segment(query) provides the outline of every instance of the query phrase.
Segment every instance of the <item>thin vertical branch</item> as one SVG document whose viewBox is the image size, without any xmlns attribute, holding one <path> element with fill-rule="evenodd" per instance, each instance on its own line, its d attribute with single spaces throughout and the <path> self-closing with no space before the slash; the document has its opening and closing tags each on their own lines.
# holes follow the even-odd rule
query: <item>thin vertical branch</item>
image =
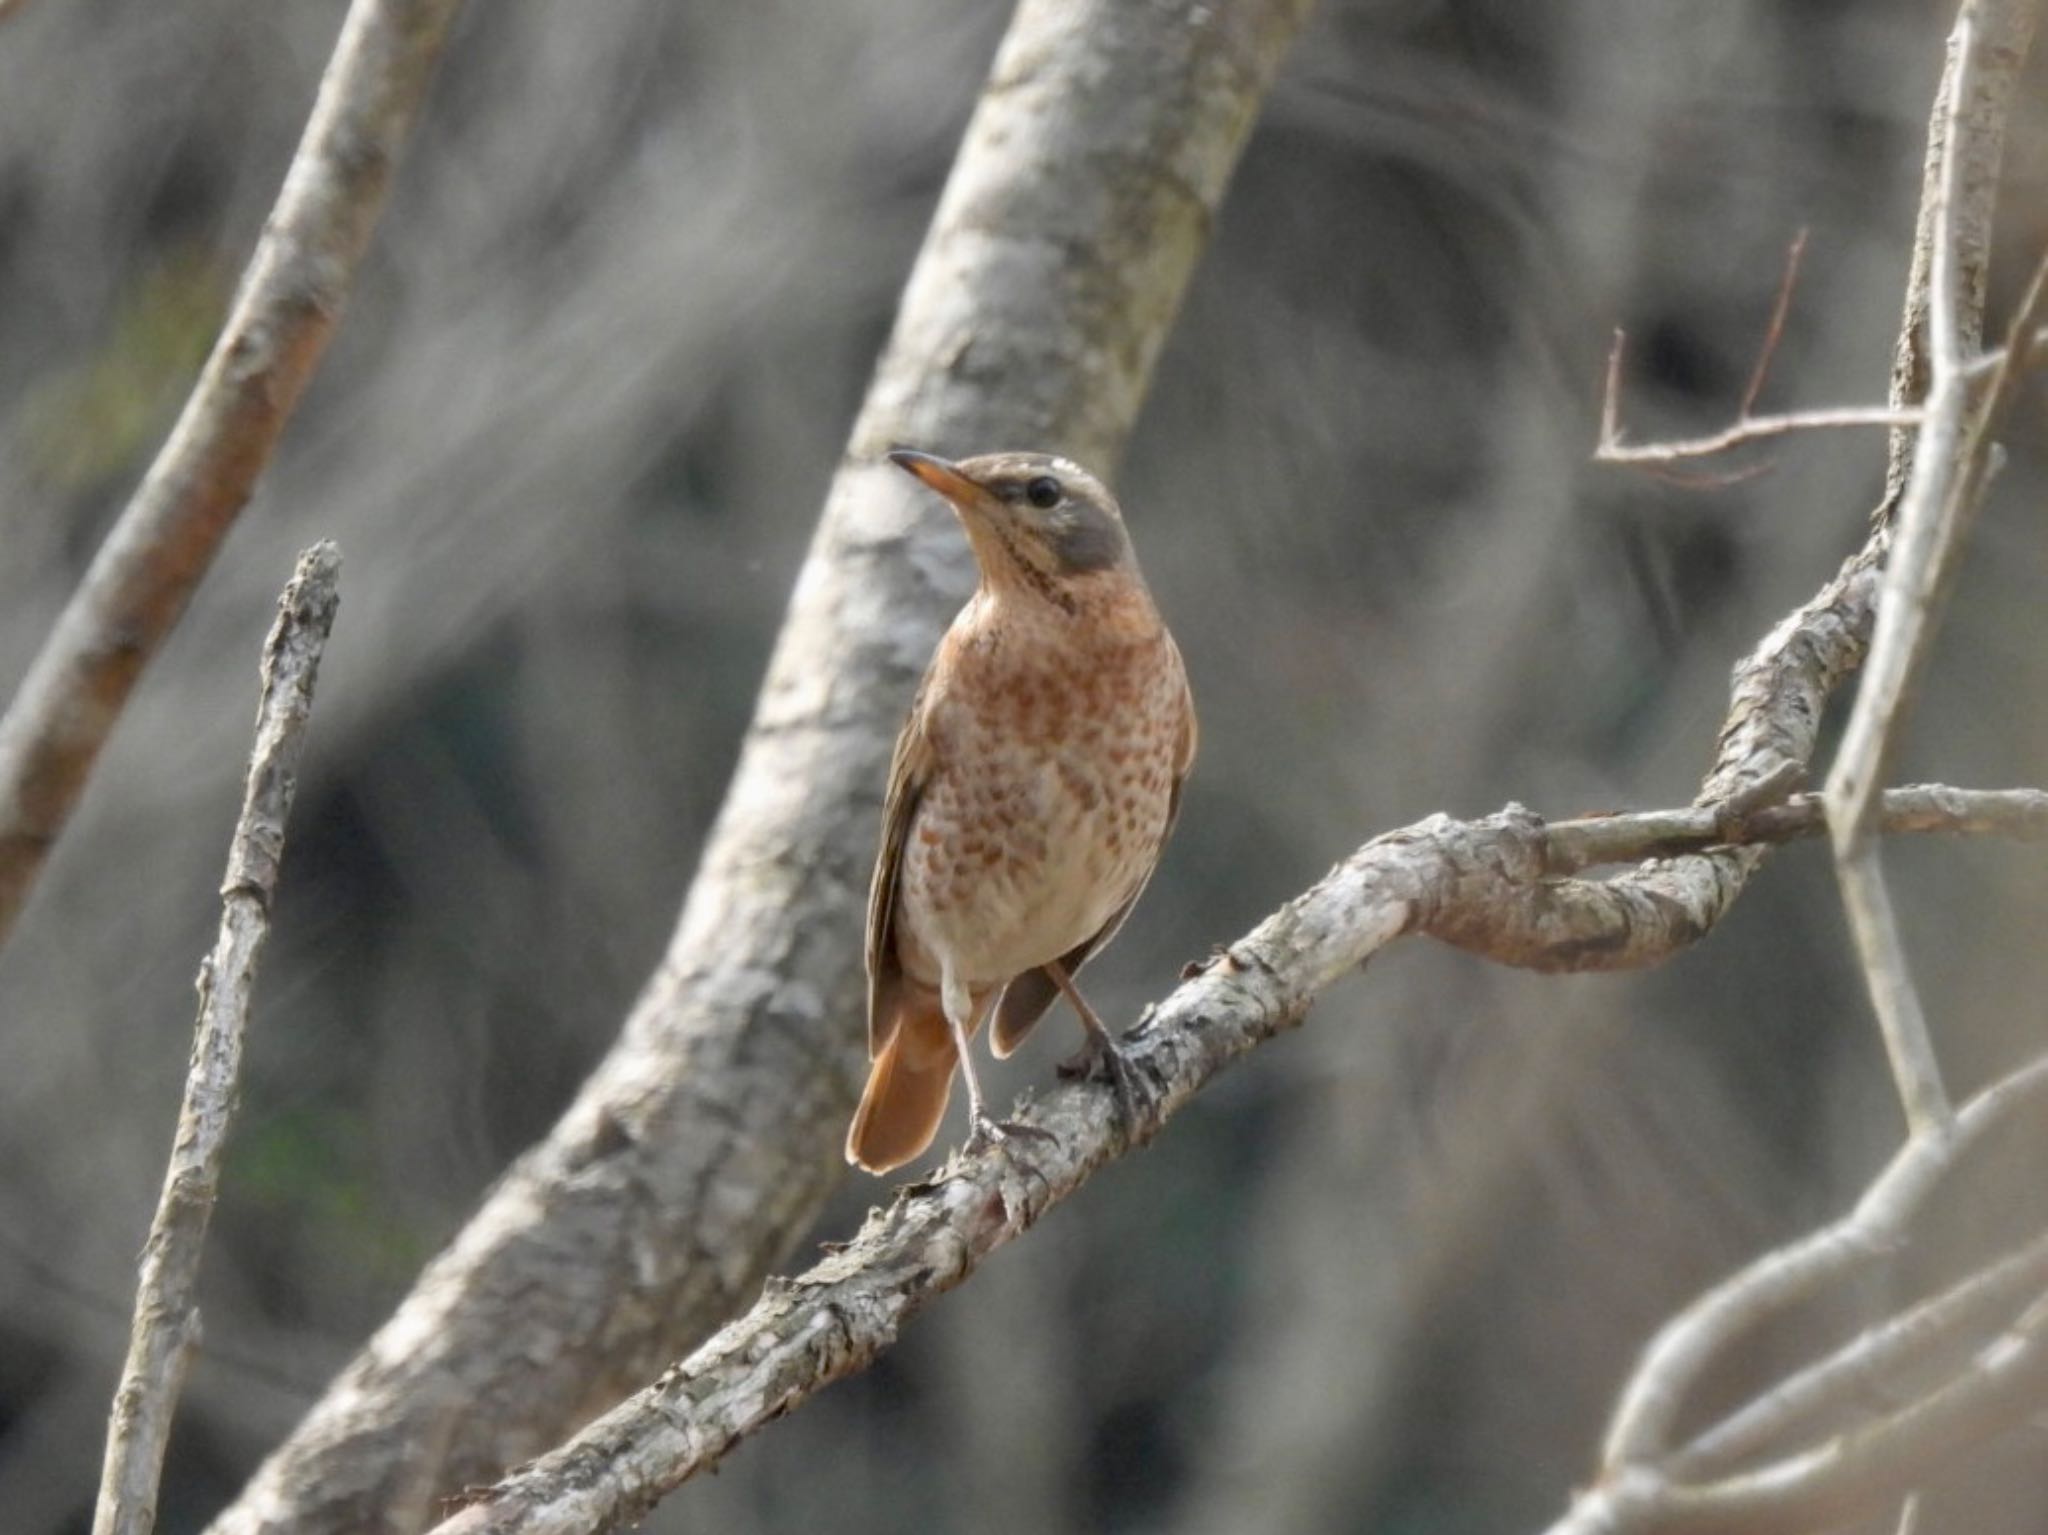
<svg viewBox="0 0 2048 1535">
<path fill-rule="evenodd" d="M 303 554 L 285 591 L 262 655 L 260 700 L 241 810 L 230 842 L 217 938 L 199 973 L 196 1037 L 178 1125 L 160 1200 L 145 1247 L 128 1354 L 113 1403 L 93 1535 L 148 1535 L 153 1527 L 164 1452 L 187 1365 L 200 1330 L 195 1287 L 236 1099 L 243 1042 L 257 963 L 265 941 L 320 659 L 338 607 L 339 553 L 326 541 Z"/>
<path fill-rule="evenodd" d="M 1965 51 L 1958 33 L 1950 33 L 1944 70 L 1929 117 L 1921 203 L 1917 215 L 1902 318 L 1894 349 L 1888 400 L 1895 409 L 1917 405 L 1929 394 L 1930 301 L 1938 215 L 1946 229 L 1961 306 L 1955 317 L 1961 352 L 1975 352 L 1982 339 L 1981 319 L 1987 291 L 1993 211 L 2013 95 L 2038 22 L 2041 0 L 1973 0 L 1962 9 L 1974 18 L 1977 34 L 1975 67 L 1964 73 Z M 1888 531 L 1904 495 L 1916 448 L 1916 423 L 1903 423 L 1891 433 L 1884 493 L 1872 516 L 1875 528 Z M 1952 158 L 1960 199 L 1943 214 L 1936 191 Z M 1953 158 L 1948 146 L 1955 137 L 1962 140 Z"/>
<path fill-rule="evenodd" d="M 1872 813 L 1902 715 L 1906 677 L 1933 626 L 1927 605 L 1912 603 L 1910 581 L 1928 572 L 1955 468 L 1967 400 L 1959 333 L 1952 212 L 1957 198 L 1960 128 L 1956 114 L 1968 96 L 1974 44 L 1974 6 L 1965 3 L 1951 39 L 1954 64 L 1934 208 L 1928 299 L 1928 360 L 1930 379 L 1924 414 L 1902 503 L 1901 527 L 1882 580 L 1873 646 L 1841 751 L 1827 782 L 1826 800 L 1843 897 L 1911 1134 L 1943 1126 L 1952 1113 L 1920 1000 L 1909 976 L 1874 837 Z"/>
<path fill-rule="evenodd" d="M 2048 263 L 2037 275 L 2011 327 L 2003 357 L 1989 386 L 1973 400 L 1969 372 L 1981 335 L 1981 253 L 1964 241 L 1987 239 L 1992 181 L 1966 179 L 1965 167 L 1983 165 L 1972 135 L 2003 130 L 1963 118 L 1964 105 L 1984 96 L 1976 83 L 1983 44 L 1977 4 L 1964 4 L 1952 36 L 1940 169 L 1930 223 L 1926 312 L 1928 387 L 1924 417 L 1899 505 L 1897 531 L 1883 577 L 1870 657 L 1825 795 L 1843 897 L 1911 1134 L 1937 1130 L 1951 1112 L 1921 1001 L 1910 975 L 1883 871 L 1876 824 L 1881 789 L 1988 478 L 1993 436 L 2027 361 L 2048 293 Z M 1999 68 L 2017 71 L 2018 57 L 1997 59 Z"/>
<path fill-rule="evenodd" d="M 0 946 L 4 942 L 144 667 L 178 621 L 218 547 L 252 492 L 339 318 L 459 0 L 354 0 L 309 121 L 225 326 L 168 440 L 99 551 L 0 722 Z"/>
</svg>

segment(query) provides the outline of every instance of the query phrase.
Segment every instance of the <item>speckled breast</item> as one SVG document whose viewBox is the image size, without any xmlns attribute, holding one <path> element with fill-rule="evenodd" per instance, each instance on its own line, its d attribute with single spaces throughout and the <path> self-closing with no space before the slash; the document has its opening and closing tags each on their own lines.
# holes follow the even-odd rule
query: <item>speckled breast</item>
<svg viewBox="0 0 2048 1535">
<path fill-rule="evenodd" d="M 936 766 L 907 834 L 900 888 L 899 950 L 907 974 L 936 986 L 946 965 L 979 992 L 1058 957 L 1095 934 L 1137 893 L 1157 860 L 1168 828 L 1174 772 L 1183 737 L 1186 685 L 1178 653 L 1146 601 L 1145 623 L 1077 626 L 1052 614 L 994 624 L 970 610 L 954 628 L 946 687 L 928 701 Z"/>
</svg>

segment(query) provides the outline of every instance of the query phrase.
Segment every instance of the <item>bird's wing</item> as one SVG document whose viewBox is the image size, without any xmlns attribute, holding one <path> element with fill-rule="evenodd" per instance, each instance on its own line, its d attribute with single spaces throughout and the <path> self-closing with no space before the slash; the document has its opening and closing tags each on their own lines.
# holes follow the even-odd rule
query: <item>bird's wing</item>
<svg viewBox="0 0 2048 1535">
<path fill-rule="evenodd" d="M 991 1031 L 991 1048 L 998 1058 L 1007 1058 L 1059 996 L 1057 985 L 1043 967 L 1012 979 L 1002 995 Z M 1186 780 L 1193 766 L 1199 733 L 1190 693 L 1183 702 L 1181 735 L 1165 827 L 1161 839 L 1162 852 L 1176 824 Z M 1058 962 L 1071 979 L 1088 959 L 1112 940 L 1145 890 L 1157 861 L 1129 897 L 1093 935 L 1067 952 Z"/>
<path fill-rule="evenodd" d="M 886 791 L 881 840 L 871 883 L 867 915 L 865 955 L 868 980 L 870 1058 L 879 1056 L 886 1047 L 897 1020 L 896 994 L 904 983 L 895 941 L 896 905 L 903 848 L 932 770 L 934 754 L 926 726 L 926 705 L 932 682 L 927 674 L 896 744 Z"/>
</svg>

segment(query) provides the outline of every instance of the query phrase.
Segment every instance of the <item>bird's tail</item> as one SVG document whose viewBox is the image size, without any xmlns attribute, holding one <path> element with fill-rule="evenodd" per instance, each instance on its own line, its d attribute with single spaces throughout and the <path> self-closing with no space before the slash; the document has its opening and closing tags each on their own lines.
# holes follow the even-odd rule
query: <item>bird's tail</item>
<svg viewBox="0 0 2048 1535">
<path fill-rule="evenodd" d="M 958 1055 L 938 995 L 906 986 L 899 994 L 897 1018 L 887 1044 L 874 1060 L 866 1087 L 849 1130 L 846 1152 L 849 1161 L 875 1174 L 887 1173 L 913 1160 L 930 1146 L 944 1116 Z"/>
</svg>

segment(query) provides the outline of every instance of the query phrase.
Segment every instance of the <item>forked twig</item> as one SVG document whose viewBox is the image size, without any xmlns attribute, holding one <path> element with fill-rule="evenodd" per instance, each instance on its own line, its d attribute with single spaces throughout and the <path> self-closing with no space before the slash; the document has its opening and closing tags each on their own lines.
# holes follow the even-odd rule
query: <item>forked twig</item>
<svg viewBox="0 0 2048 1535">
<path fill-rule="evenodd" d="M 1899 427 L 1917 424 L 1921 412 L 1908 406 L 1840 407 L 1758 416 L 1753 413 L 1785 329 L 1809 233 L 1802 228 L 1792 241 L 1766 330 L 1732 423 L 1719 432 L 1699 437 L 1642 444 L 1627 443 L 1620 424 L 1620 399 L 1626 332 L 1617 327 L 1607 360 L 1599 439 L 1593 456 L 1596 462 L 1661 470 L 1687 461 L 1714 457 L 1744 445 L 1808 431 L 1852 427 Z M 1665 475 L 1681 483 L 1722 486 L 1764 471 L 1767 463 L 1701 476 Z"/>
</svg>

